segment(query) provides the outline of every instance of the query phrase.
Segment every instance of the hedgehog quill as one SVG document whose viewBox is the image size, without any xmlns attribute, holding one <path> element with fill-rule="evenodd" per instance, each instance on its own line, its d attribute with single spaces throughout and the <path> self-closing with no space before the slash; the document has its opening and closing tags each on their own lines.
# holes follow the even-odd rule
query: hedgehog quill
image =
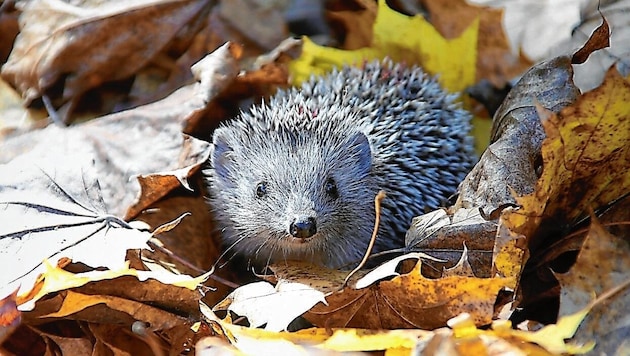
<svg viewBox="0 0 630 356">
<path fill-rule="evenodd" d="M 475 162 L 470 131 L 470 114 L 461 108 L 455 95 L 444 91 L 435 79 L 420 69 L 386 61 L 369 62 L 361 67 L 345 67 L 326 76 L 312 79 L 300 87 L 280 91 L 267 102 L 253 107 L 215 130 L 209 167 L 205 171 L 211 206 L 227 248 L 259 265 L 288 260 L 301 260 L 333 268 L 338 268 L 360 260 L 367 249 L 374 223 L 373 199 L 380 189 L 388 194 L 382 205 L 381 221 L 374 251 L 403 247 L 405 234 L 413 217 L 435 208 L 455 191 Z"/>
</svg>

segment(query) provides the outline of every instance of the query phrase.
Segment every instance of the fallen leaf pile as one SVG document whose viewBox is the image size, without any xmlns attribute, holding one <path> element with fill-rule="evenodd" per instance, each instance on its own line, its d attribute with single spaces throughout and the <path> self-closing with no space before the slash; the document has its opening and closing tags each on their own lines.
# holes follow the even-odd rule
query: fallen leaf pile
<svg viewBox="0 0 630 356">
<path fill-rule="evenodd" d="M 82 355 L 251 354 L 327 354 L 333 352 L 381 352 L 407 354 L 629 354 L 630 329 L 626 316 L 630 301 L 630 63 L 628 0 L 606 3 L 596 13 L 597 1 L 543 5 L 523 1 L 491 2 L 495 9 L 458 0 L 380 1 L 145 1 L 119 2 L 34 0 L 26 2 L 0 1 L 0 321 L 0 354 Z M 266 275 L 253 275 L 228 262 L 206 198 L 202 171 L 212 149 L 208 141 L 218 124 L 273 93 L 279 87 L 294 85 L 338 67 L 384 58 L 421 66 L 431 73 L 476 116 L 474 132 L 481 158 L 461 184 L 453 205 L 416 217 L 409 227 L 405 248 L 383 258 L 380 264 L 351 274 L 294 261 L 270 265 Z M 548 19 L 557 13 L 560 6 L 566 14 L 557 23 Z M 532 33 L 550 33 L 532 46 Z"/>
</svg>

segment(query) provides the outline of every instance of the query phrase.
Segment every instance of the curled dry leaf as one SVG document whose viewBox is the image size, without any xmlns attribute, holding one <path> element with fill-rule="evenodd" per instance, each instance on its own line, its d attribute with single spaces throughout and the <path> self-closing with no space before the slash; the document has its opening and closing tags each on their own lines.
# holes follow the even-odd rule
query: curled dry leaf
<svg viewBox="0 0 630 356">
<path fill-rule="evenodd" d="M 526 73 L 510 92 L 495 115 L 494 119 L 491 143 L 475 166 L 462 183 L 456 207 L 480 207 L 485 216 L 496 217 L 498 212 L 507 206 L 516 204 L 515 195 L 521 196 L 533 192 L 538 178 L 538 172 L 542 163 L 540 156 L 540 149 L 545 135 L 536 108 L 536 104 L 556 112 L 575 101 L 580 92 L 572 83 L 573 73 L 569 57 L 558 57 L 552 60 L 536 65 Z"/>
<path fill-rule="evenodd" d="M 600 2 L 596 1 L 589 1 L 589 6 L 583 9 L 582 18 L 571 30 L 570 35 L 562 44 L 554 48 L 554 53 L 563 53 L 579 48 L 583 48 L 588 57 L 585 63 L 574 67 L 575 71 L 575 84 L 584 92 L 594 89 L 601 84 L 607 71 L 611 66 L 615 66 L 624 77 L 630 75 L 630 52 L 627 47 L 630 42 L 630 17 L 626 15 L 630 9 L 630 1 L 626 0 Z M 607 48 L 589 53 L 597 47 L 607 47 Z M 586 45 L 583 40 L 590 37 Z M 579 50 L 575 55 L 579 55 Z"/>
<path fill-rule="evenodd" d="M 53 0 L 24 1 L 20 23 L 21 29 L 9 59 L 2 69 L 2 76 L 18 89 L 27 104 L 43 95 L 60 80 L 64 80 L 62 101 L 80 96 L 86 91 L 105 82 L 129 77 L 153 58 L 195 18 L 208 12 L 210 1 L 155 1 L 141 0 L 133 2 L 109 2 L 87 1 L 78 6 L 65 2 Z"/>
<path fill-rule="evenodd" d="M 486 150 L 479 161 L 460 185 L 460 194 L 456 203 L 449 211 L 438 211 L 418 217 L 414 220 L 406 238 L 407 248 L 431 253 L 436 257 L 449 261 L 450 267 L 459 259 L 464 241 L 470 250 L 469 261 L 477 277 L 493 276 L 498 268 L 511 270 L 506 276 L 518 277 L 521 263 L 512 264 L 513 258 L 508 265 L 496 260 L 501 249 L 510 248 L 518 256 L 524 257 L 525 243 L 509 241 L 497 245 L 501 239 L 497 240 L 497 219 L 501 211 L 507 207 L 517 205 L 516 197 L 534 192 L 542 162 L 540 151 L 545 134 L 537 110 L 537 104 L 557 112 L 577 99 L 579 91 L 572 83 L 572 69 L 569 57 L 559 57 L 548 62 L 544 62 L 530 69 L 511 91 L 495 114 L 491 145 Z M 514 236 L 505 231 L 501 236 Z"/>
<path fill-rule="evenodd" d="M 592 53 L 596 51 L 610 46 L 610 29 L 608 23 L 605 18 L 602 17 L 602 23 L 593 33 L 586 43 L 573 55 L 572 60 L 572 64 L 581 64 L 585 62 Z"/>
<path fill-rule="evenodd" d="M 574 249 L 576 239 L 566 235 L 573 229 L 578 228 L 592 209 L 599 212 L 610 208 L 610 204 L 627 195 L 630 191 L 630 158 L 630 108 L 627 104 L 630 99 L 630 83 L 612 67 L 601 86 L 584 94 L 574 103 L 556 114 L 541 109 L 539 114 L 547 116 L 543 123 L 547 138 L 543 141 L 542 154 L 544 164 L 542 174 L 536 184 L 534 193 L 516 198 L 519 209 L 503 210 L 501 218 L 508 229 L 527 238 L 526 242 L 531 254 L 526 270 L 531 272 L 523 275 L 520 281 L 521 306 L 536 305 L 552 305 L 546 299 L 557 300 L 557 281 L 550 272 L 550 265 L 570 267 L 567 256 L 563 259 L 563 253 Z M 539 309 L 532 307 L 528 311 L 534 313 Z M 553 322 L 554 318 L 545 320 Z"/>
</svg>

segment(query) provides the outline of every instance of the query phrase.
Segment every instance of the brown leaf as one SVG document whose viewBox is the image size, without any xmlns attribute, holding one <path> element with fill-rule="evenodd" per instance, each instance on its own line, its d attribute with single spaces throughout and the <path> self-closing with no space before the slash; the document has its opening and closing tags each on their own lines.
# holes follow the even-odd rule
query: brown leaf
<svg viewBox="0 0 630 356">
<path fill-rule="evenodd" d="M 183 131 L 197 137 L 205 137 L 217 127 L 221 121 L 237 115 L 243 100 L 248 101 L 258 101 L 273 94 L 278 86 L 285 87 L 288 83 L 289 75 L 286 63 L 291 59 L 298 57 L 301 50 L 301 41 L 289 37 L 270 52 L 259 56 L 249 65 L 241 70 L 238 76 L 226 86 L 203 114 L 187 120 Z"/>
<path fill-rule="evenodd" d="M 95 167 L 107 212 L 119 216 L 131 216 L 126 212 L 139 196 L 139 186 L 132 177 L 139 175 L 187 168 L 189 176 L 206 160 L 209 153 L 209 143 L 184 136 L 181 131 L 184 122 L 203 114 L 209 103 L 239 72 L 233 53 L 236 47 L 226 44 L 195 65 L 194 70 L 200 82 L 182 88 L 163 100 L 133 109 L 93 120 L 87 123 L 64 129 L 52 126 L 7 140 L 0 154 L 0 161 L 6 161 L 25 151 L 29 152 L 34 162 L 62 162 L 72 153 L 82 152 L 93 159 L 89 164 Z M 152 198 L 158 199 L 167 193 L 162 190 Z M 144 199 L 141 207 L 149 205 L 151 201 Z M 62 169 L 63 165 L 58 165 L 58 169 Z"/>
<path fill-rule="evenodd" d="M 180 193 L 183 189 L 177 194 L 171 194 L 167 197 L 158 201 L 142 212 L 136 219 L 145 222 L 152 227 L 157 227 L 165 222 L 174 220 L 184 211 L 192 214 L 184 219 L 173 229 L 155 236 L 151 241 L 157 240 L 170 253 L 165 254 L 163 250 L 156 248 L 152 251 L 142 250 L 143 263 L 147 265 L 149 259 L 163 267 L 178 273 L 183 273 L 195 276 L 210 270 L 217 261 L 222 252 L 222 246 L 219 233 L 215 227 L 211 216 L 208 212 L 208 205 L 203 195 Z M 214 273 L 204 285 L 213 288 L 213 292 L 206 295 L 205 301 L 212 305 L 226 296 L 231 290 L 228 286 L 212 279 L 217 275 L 231 281 L 237 280 L 232 269 L 226 268 L 217 268 Z"/>
<path fill-rule="evenodd" d="M 447 320 L 464 312 L 469 313 L 477 325 L 488 324 L 492 319 L 494 303 L 498 292 L 501 288 L 513 284 L 513 278 L 480 278 L 453 276 L 437 279 L 426 279 L 420 273 L 422 263 L 418 262 L 412 271 L 389 280 L 380 281 L 362 289 L 345 288 L 326 297 L 328 305 L 318 304 L 303 316 L 319 327 L 353 327 L 382 329 L 383 328 L 411 328 L 432 329 L 446 325 Z"/>
<path fill-rule="evenodd" d="M 286 2 L 280 1 L 263 2 L 251 0 L 233 0 L 221 3 L 218 14 L 242 35 L 266 51 L 270 50 L 276 46 L 289 35 L 287 29 L 283 14 L 286 6 Z"/>
<path fill-rule="evenodd" d="M 161 173 L 154 173 L 146 175 L 141 175 L 137 177 L 140 188 L 140 193 L 137 199 L 128 209 L 125 215 L 125 219 L 129 220 L 137 216 L 144 210 L 165 196 L 174 189 L 182 186 L 191 191 L 195 190 L 188 184 L 188 179 L 199 170 L 209 157 L 209 151 L 206 144 L 201 141 L 188 136 L 184 136 L 182 151 L 187 152 L 196 153 L 200 157 L 191 157 L 188 153 L 186 159 L 195 161 L 191 165 L 185 166 L 174 171 Z"/>
<path fill-rule="evenodd" d="M 443 261 L 427 261 L 422 271 L 425 276 L 439 277 L 443 268 L 453 267 L 461 257 L 464 243 L 468 249 L 467 262 L 471 264 L 475 276 L 482 277 L 491 277 L 492 252 L 495 241 L 496 229 L 496 223 L 484 219 L 480 215 L 478 209 L 467 209 L 461 208 L 450 214 L 441 209 L 414 218 L 406 236 L 406 249 L 413 251 L 423 252 Z"/>
<path fill-rule="evenodd" d="M 19 31 L 18 20 L 18 12 L 15 8 L 13 3 L 9 1 L 3 1 L 0 7 L 0 63 L 5 63 L 11 51 L 15 39 Z"/>
<path fill-rule="evenodd" d="M 48 314 L 42 315 L 29 315 L 28 318 L 48 319 L 53 318 L 60 318 L 93 322 L 98 323 L 124 323 L 130 326 L 134 321 L 139 320 L 150 323 L 151 330 L 162 330 L 177 326 L 183 322 L 184 318 L 144 303 L 140 303 L 129 299 L 106 295 L 92 295 L 82 294 L 69 290 L 64 292 L 63 300 L 58 310 Z"/>
<path fill-rule="evenodd" d="M 605 14 L 605 19 L 610 28 L 609 40 L 611 45 L 607 48 L 591 53 L 583 64 L 575 66 L 575 83 L 583 93 L 599 86 L 602 82 L 608 69 L 613 65 L 626 78 L 630 73 L 630 51 L 627 50 L 630 39 L 630 19 L 627 15 L 630 4 L 628 0 L 621 1 L 594 3 L 582 11 L 582 17 L 577 26 L 572 25 L 570 38 L 566 39 L 562 45 L 557 47 L 557 51 L 571 53 L 577 48 L 584 46 L 586 40 L 602 25 L 602 14 Z"/>
<path fill-rule="evenodd" d="M 591 35 L 585 44 L 578 51 L 573 54 L 572 60 L 572 64 L 581 64 L 585 62 L 588 58 L 590 54 L 596 51 L 610 46 L 610 30 L 607 20 L 602 16 L 602 23 Z"/>
<path fill-rule="evenodd" d="M 19 310 L 18 312 L 16 301 L 16 291 L 0 300 L 0 344 L 6 340 L 21 323 L 21 314 Z"/>
<path fill-rule="evenodd" d="M 188 23 L 197 16 L 201 16 L 210 8 L 207 1 L 166 1 L 146 3 L 138 2 L 132 4 L 112 3 L 83 3 L 81 7 L 61 2 L 33 1 L 25 4 L 20 20 L 21 30 L 8 61 L 2 68 L 2 76 L 18 88 L 27 104 L 43 95 L 60 80 L 64 79 L 62 101 L 80 96 L 89 89 L 97 86 L 104 82 L 127 78 L 152 59 Z"/>
<path fill-rule="evenodd" d="M 91 354 L 93 345 L 89 338 L 81 338 L 74 335 L 68 336 L 62 335 L 64 336 L 56 335 L 52 332 L 40 331 L 39 332 L 40 336 L 50 339 L 50 342 L 57 346 L 59 348 L 62 355 L 84 355 Z"/>
<path fill-rule="evenodd" d="M 131 276 L 123 276 L 113 279 L 107 279 L 89 283 L 73 290 L 79 293 L 93 295 L 114 296 L 153 306 L 183 316 L 194 318 L 199 316 L 199 302 L 204 295 L 198 291 L 161 282 L 154 279 L 139 280 L 138 278 Z M 151 320 L 137 319 L 142 321 L 151 322 Z"/>
<path fill-rule="evenodd" d="M 358 0 L 350 2 L 328 2 L 326 12 L 328 20 L 332 24 L 333 30 L 341 26 L 344 36 L 337 36 L 344 39 L 342 48 L 346 50 L 354 50 L 372 45 L 373 31 L 373 25 L 376 18 L 377 6 L 374 1 Z"/>
<path fill-rule="evenodd" d="M 89 340 L 93 340 L 93 354 L 101 353 L 102 354 L 112 354 L 148 356 L 156 355 L 156 351 L 162 350 L 152 350 L 147 344 L 142 341 L 140 336 L 129 331 L 129 326 L 124 326 L 107 324 L 87 323 L 87 328 L 91 334 L 84 337 Z M 81 329 L 85 330 L 85 327 Z"/>
<path fill-rule="evenodd" d="M 463 0 L 421 0 L 429 13 L 431 23 L 447 38 L 456 38 L 478 17 L 480 21 L 477 48 L 476 80 L 487 79 L 496 87 L 502 88 L 514 77 L 521 74 L 533 64 L 523 56 L 518 56 L 513 53 L 502 23 L 504 10 L 473 5 Z"/>
</svg>

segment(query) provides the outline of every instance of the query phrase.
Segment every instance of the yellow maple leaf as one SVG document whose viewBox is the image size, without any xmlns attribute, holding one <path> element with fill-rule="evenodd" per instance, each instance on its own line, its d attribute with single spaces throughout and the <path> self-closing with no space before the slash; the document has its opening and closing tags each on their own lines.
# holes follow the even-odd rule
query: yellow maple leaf
<svg viewBox="0 0 630 356">
<path fill-rule="evenodd" d="M 365 61 L 376 59 L 390 58 L 394 61 L 420 65 L 430 74 L 439 74 L 439 81 L 449 91 L 458 92 L 475 82 L 477 53 L 477 39 L 480 20 L 476 19 L 460 37 L 449 40 L 441 36 L 437 30 L 420 15 L 410 17 L 399 13 L 389 8 L 384 0 L 379 0 L 377 17 L 374 24 L 372 43 L 370 47 L 349 51 L 320 46 L 305 37 L 301 56 L 289 65 L 293 85 L 297 85 L 306 80 L 312 75 L 321 75 L 337 67 L 360 64 Z"/>
</svg>

